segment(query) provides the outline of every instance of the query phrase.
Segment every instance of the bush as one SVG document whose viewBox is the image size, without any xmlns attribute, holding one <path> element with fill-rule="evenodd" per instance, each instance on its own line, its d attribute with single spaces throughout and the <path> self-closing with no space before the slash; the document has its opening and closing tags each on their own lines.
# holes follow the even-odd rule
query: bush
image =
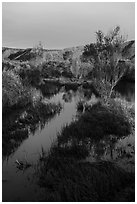
<svg viewBox="0 0 137 204">
<path fill-rule="evenodd" d="M 23 84 L 25 84 L 33 86 L 37 86 L 40 82 L 41 78 L 40 80 L 41 76 L 41 72 L 39 68 L 39 67 L 31 65 L 32 66 L 28 65 L 25 69 L 24 66 L 21 70 L 20 68 L 19 76 L 21 77 Z"/>
<path fill-rule="evenodd" d="M 8 71 L 3 71 L 2 76 L 2 91 L 3 99 L 2 101 L 3 107 L 7 106 L 11 106 L 15 105 L 19 103 L 24 103 L 24 106 L 27 102 L 28 104 L 29 94 L 27 88 L 22 85 L 21 81 L 19 76 L 12 71 L 10 70 L 6 70 Z"/>
<path fill-rule="evenodd" d="M 5 108 L 15 106 L 24 106 L 30 103 L 35 104 L 39 101 L 41 100 L 42 96 L 41 92 L 36 89 L 37 88 L 33 88 L 30 86 L 25 86 L 28 85 L 27 83 L 23 85 L 22 81 L 19 75 L 15 74 L 15 72 L 11 70 L 7 70 L 7 71 L 4 70 L 2 74 L 2 104 L 5 111 Z"/>
<path fill-rule="evenodd" d="M 61 62 L 55 61 L 47 61 L 49 62 L 44 62 L 40 65 L 41 71 L 42 69 L 41 73 L 42 77 L 46 78 L 53 77 L 59 78 L 59 77 L 63 76 L 67 78 L 72 78 L 73 76 L 73 75 L 70 69 L 70 65 L 65 62 L 59 61 Z"/>
<path fill-rule="evenodd" d="M 128 120 L 133 130 L 135 129 L 135 103 L 126 101 L 125 99 L 121 99 L 120 97 L 116 97 L 116 98 L 109 101 L 108 103 L 110 107 L 110 108 L 114 108 L 115 106 L 115 108 L 120 114 L 124 114 L 125 116 Z"/>
<path fill-rule="evenodd" d="M 131 133 L 131 126 L 128 120 L 128 119 L 122 110 L 118 107 L 114 106 L 113 108 L 107 105 L 101 105 L 101 103 L 97 103 L 97 104 L 92 106 L 88 108 L 86 112 L 80 116 L 79 120 L 72 123 L 68 126 L 67 126 L 63 129 L 61 134 L 58 136 L 58 140 L 59 144 L 65 144 L 69 142 L 70 141 L 76 140 L 78 144 L 81 142 L 86 143 L 89 139 L 92 142 L 98 141 L 104 138 L 105 137 L 109 137 L 109 135 L 114 135 L 119 138 L 120 137 L 128 135 Z"/>
</svg>

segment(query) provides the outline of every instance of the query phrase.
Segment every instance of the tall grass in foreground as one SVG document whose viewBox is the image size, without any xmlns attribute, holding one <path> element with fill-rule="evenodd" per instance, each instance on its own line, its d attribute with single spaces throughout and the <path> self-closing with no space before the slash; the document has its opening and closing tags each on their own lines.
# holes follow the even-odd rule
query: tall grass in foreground
<svg viewBox="0 0 137 204">
<path fill-rule="evenodd" d="M 39 163 L 37 169 L 38 183 L 45 191 L 45 196 L 40 201 L 65 202 L 116 202 L 120 201 L 127 202 L 135 201 L 135 190 L 134 173 L 130 173 L 119 167 L 115 163 L 106 161 L 95 162 L 91 163 L 80 160 L 85 158 L 89 155 L 90 149 L 89 141 L 92 143 L 99 141 L 105 137 L 111 138 L 112 135 L 118 139 L 128 135 L 132 132 L 132 124 L 129 119 L 133 120 L 134 116 L 134 107 L 130 106 L 127 104 L 119 99 L 112 99 L 105 104 L 98 103 L 92 107 L 89 107 L 87 111 L 80 116 L 79 120 L 72 123 L 68 126 L 64 127 L 55 144 L 51 148 L 48 154 L 44 154 Z M 125 107 L 126 104 L 128 108 Z"/>
<path fill-rule="evenodd" d="M 76 162 L 75 160 L 62 157 L 53 156 L 48 158 L 43 162 L 39 168 L 38 174 L 39 178 L 39 185 L 45 189 L 45 197 L 41 199 L 41 201 L 64 202 L 97 202 L 127 201 L 134 201 L 134 175 L 127 173 L 123 170 L 115 166 L 113 163 L 109 162 L 87 163 L 89 162 Z M 126 195 L 124 193 L 127 191 Z"/>
</svg>

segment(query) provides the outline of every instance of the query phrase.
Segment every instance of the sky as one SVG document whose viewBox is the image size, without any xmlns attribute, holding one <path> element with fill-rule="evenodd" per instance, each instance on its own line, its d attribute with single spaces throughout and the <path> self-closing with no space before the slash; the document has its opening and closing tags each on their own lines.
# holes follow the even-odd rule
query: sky
<svg viewBox="0 0 137 204">
<path fill-rule="evenodd" d="M 119 25 L 121 29 L 121 34 L 127 37 L 127 40 L 131 40 L 135 39 L 135 3 L 131 2 L 113 2 L 115 3 L 110 2 L 106 3 L 102 2 L 87 2 L 76 2 L 78 3 L 70 2 L 50 2 L 52 3 L 45 2 L 39 3 L 41 2 L 2 2 L 2 46 L 11 47 L 22 48 L 35 47 L 41 41 L 44 47 L 48 49 L 58 49 L 82 45 L 88 44 L 95 41 L 95 32 L 98 30 L 102 30 L 105 34 L 116 26 Z"/>
</svg>

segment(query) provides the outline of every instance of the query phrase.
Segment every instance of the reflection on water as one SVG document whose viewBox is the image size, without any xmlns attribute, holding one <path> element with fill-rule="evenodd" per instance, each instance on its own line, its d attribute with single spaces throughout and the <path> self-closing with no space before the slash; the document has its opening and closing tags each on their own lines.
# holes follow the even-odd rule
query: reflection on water
<svg viewBox="0 0 137 204">
<path fill-rule="evenodd" d="M 41 84 L 40 87 L 39 87 L 44 97 L 48 97 L 49 98 L 53 95 L 58 93 L 60 88 L 61 87 L 54 85 L 56 84 L 48 83 L 43 83 L 45 84 Z"/>
<path fill-rule="evenodd" d="M 36 163 L 40 156 L 42 150 L 48 151 L 53 143 L 56 141 L 57 135 L 62 129 L 66 124 L 70 124 L 74 120 L 75 120 L 77 115 L 77 111 L 76 107 L 79 100 L 90 101 L 93 95 L 89 88 L 84 90 L 81 86 L 77 91 L 68 90 L 66 93 L 65 88 L 60 89 L 59 93 L 55 93 L 53 89 L 56 87 L 52 87 L 52 95 L 53 95 L 50 99 L 44 98 L 43 103 L 52 102 L 56 103 L 60 102 L 62 106 L 62 110 L 55 115 L 49 121 L 47 117 L 46 119 L 42 112 L 40 113 L 43 117 L 39 115 L 39 119 L 35 121 L 30 129 L 30 124 L 27 119 L 23 128 L 26 128 L 27 132 L 20 140 L 21 132 L 19 130 L 21 123 L 16 127 L 16 123 L 17 119 L 22 117 L 22 115 L 28 113 L 27 117 L 32 117 L 32 112 L 27 112 L 27 110 L 22 110 L 8 117 L 4 125 L 6 127 L 10 126 L 12 133 L 15 129 L 15 138 L 11 140 L 11 147 L 6 148 L 7 140 L 5 140 L 3 155 L 9 155 L 9 157 L 4 157 L 3 162 L 3 201 L 38 201 L 41 196 L 43 192 L 36 184 L 36 178 L 33 176 L 35 171 L 34 167 Z M 106 160 L 117 159 L 117 161 L 125 155 L 128 157 L 134 153 L 134 138 L 123 139 L 115 140 L 104 139 L 93 144 L 91 144 L 91 156 L 87 159 L 94 161 L 104 159 Z M 134 89 L 133 87 L 129 89 L 122 85 L 118 89 L 125 98 L 125 95 L 128 100 L 134 101 Z M 33 166 L 23 171 L 19 171 L 16 167 L 15 160 L 23 161 L 27 161 Z M 129 140 L 132 140 L 133 145 L 129 144 Z M 5 152 L 6 150 L 9 151 L 9 149 L 14 151 Z M 56 88 L 56 92 L 59 90 Z M 123 159 L 123 163 L 126 161 Z M 48 94 L 51 95 L 51 93 Z M 119 164 L 122 165 L 122 163 Z"/>
<path fill-rule="evenodd" d="M 120 81 L 116 87 L 116 91 L 117 91 L 127 100 L 133 102 L 135 101 L 135 83 L 134 82 L 130 82 Z"/>
</svg>

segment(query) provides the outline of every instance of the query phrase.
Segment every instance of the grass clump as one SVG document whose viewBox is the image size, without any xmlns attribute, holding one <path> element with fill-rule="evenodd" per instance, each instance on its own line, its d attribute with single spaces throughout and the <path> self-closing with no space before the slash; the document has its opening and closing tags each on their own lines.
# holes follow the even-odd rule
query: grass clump
<svg viewBox="0 0 137 204">
<path fill-rule="evenodd" d="M 121 112 L 124 113 L 125 117 L 129 119 L 128 120 L 133 130 L 135 129 L 135 103 L 126 101 L 125 99 L 120 99 L 122 98 L 118 97 L 113 100 L 111 101 L 111 107 L 114 103 L 115 108 L 116 106 L 119 112 L 121 108 Z M 113 101 L 113 104 L 112 102 Z"/>
<path fill-rule="evenodd" d="M 68 126 L 63 129 L 61 134 L 58 137 L 59 144 L 60 143 L 65 143 L 74 138 L 79 142 L 82 141 L 87 141 L 88 138 L 91 142 L 98 140 L 102 139 L 102 138 L 110 135 L 114 135 L 118 137 L 126 136 L 130 134 L 131 132 L 131 126 L 128 120 L 128 119 L 121 110 L 121 112 L 116 109 L 118 108 L 115 108 L 111 109 L 108 105 L 103 105 L 99 102 L 91 107 L 85 113 L 80 116 L 79 120 L 72 123 Z"/>
<path fill-rule="evenodd" d="M 58 202 L 116 202 L 120 201 L 125 202 L 130 202 L 135 200 L 135 192 L 134 173 L 126 172 L 124 169 L 117 166 L 113 163 L 108 161 L 93 162 L 81 161 L 90 155 L 90 144 L 95 144 L 105 138 L 115 139 L 110 137 L 112 136 L 118 138 L 129 135 L 132 130 L 132 126 L 129 120 L 129 116 L 133 118 L 133 106 L 128 107 L 127 115 L 124 109 L 126 107 L 121 105 L 120 100 L 118 104 L 116 99 L 110 99 L 106 104 L 102 104 L 99 102 L 91 107 L 82 114 L 78 120 L 63 128 L 62 132 L 58 135 L 57 142 L 50 150 L 49 154 L 43 156 L 38 169 L 38 183 L 45 191 L 45 197 L 41 199 L 41 201 Z"/>
<path fill-rule="evenodd" d="M 36 124 L 41 124 L 41 126 L 44 126 L 46 121 L 51 117 L 52 117 L 56 114 L 54 113 L 60 112 L 61 106 L 59 103 L 58 105 L 49 103 L 45 104 L 41 102 L 40 102 L 35 106 L 36 107 L 32 106 L 27 110 L 27 115 L 23 118 L 20 119 L 20 121 L 24 123 L 24 122 L 30 124 L 32 126 Z"/>
<path fill-rule="evenodd" d="M 40 168 L 38 172 L 39 176 L 39 185 L 45 189 L 45 196 L 43 199 L 44 201 L 61 202 L 102 202 L 106 202 L 113 201 L 118 192 L 126 188 L 126 187 L 134 184 L 134 176 L 117 167 L 111 162 L 100 162 L 96 163 L 82 162 L 76 162 L 73 158 L 69 159 L 64 157 L 53 156 L 51 157 L 45 158 L 44 162 Z M 134 201 L 134 197 L 132 193 L 132 197 L 127 195 L 128 199 L 124 197 L 124 201 Z M 118 197 L 117 202 L 119 198 Z"/>
<path fill-rule="evenodd" d="M 78 160 L 83 159 L 88 156 L 89 156 L 89 152 L 86 145 L 82 144 L 72 143 L 74 144 L 70 144 L 60 145 L 59 144 L 52 147 L 50 151 L 50 156 L 55 155 L 59 157 L 71 158 Z"/>
</svg>

